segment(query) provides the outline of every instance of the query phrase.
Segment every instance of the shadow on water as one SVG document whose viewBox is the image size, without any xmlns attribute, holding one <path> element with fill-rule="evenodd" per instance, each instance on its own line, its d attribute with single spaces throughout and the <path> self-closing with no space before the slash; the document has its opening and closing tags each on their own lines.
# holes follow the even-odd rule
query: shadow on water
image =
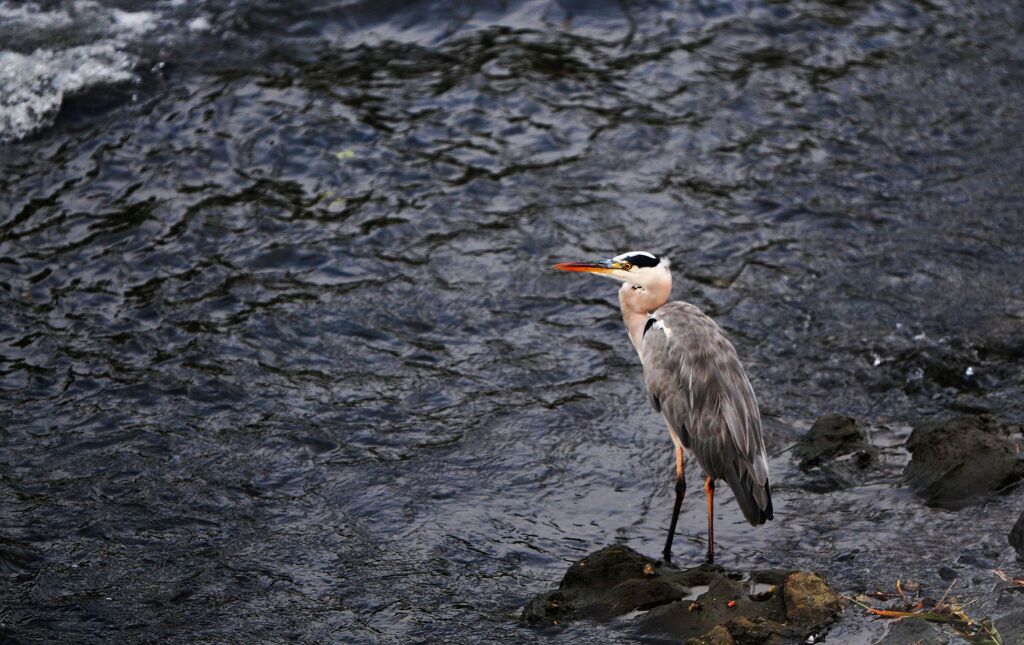
<svg viewBox="0 0 1024 645">
<path fill-rule="evenodd" d="M 62 109 L 0 150 L 0 630 L 32 640 L 225 642 L 233 639 L 366 642 L 436 639 L 531 640 L 514 621 L 525 598 L 557 580 L 567 562 L 615 540 L 656 554 L 669 518 L 672 454 L 662 424 L 648 406 L 635 356 L 622 329 L 612 285 L 555 275 L 550 263 L 645 247 L 673 259 L 676 294 L 714 314 L 736 343 L 762 402 L 777 494 L 776 523 L 751 531 L 725 494 L 716 526 L 720 557 L 728 565 L 810 568 L 851 592 L 909 578 L 945 588 L 938 568 L 955 566 L 985 612 L 993 608 L 987 568 L 1015 566 L 1005 538 L 1020 491 L 959 514 L 927 509 L 901 484 L 898 450 L 867 485 L 822 495 L 801 490 L 788 447 L 821 413 L 837 410 L 871 422 L 879 440 L 902 436 L 915 421 L 967 409 L 1022 420 L 1024 285 L 1021 9 L 1010 3 L 831 2 L 650 4 L 521 2 L 477 8 L 436 3 L 239 3 L 213 0 L 195 4 L 81 3 L 64 28 L 44 7 L 25 11 L 21 57 L 80 28 L 66 46 L 103 46 L 129 57 L 132 82 L 102 74 L 48 82 Z M 678 557 L 703 554 L 703 499 L 685 502 Z M 603 643 L 626 637 L 611 625 L 582 624 L 567 631 L 574 641 Z M 864 639 L 880 629 L 850 615 L 835 634 Z M 96 23 L 128 25 L 118 39 L 97 41 Z M 47 59 L 14 59 L 34 83 Z M 73 60 L 96 63 L 95 50 L 79 50 Z"/>
</svg>

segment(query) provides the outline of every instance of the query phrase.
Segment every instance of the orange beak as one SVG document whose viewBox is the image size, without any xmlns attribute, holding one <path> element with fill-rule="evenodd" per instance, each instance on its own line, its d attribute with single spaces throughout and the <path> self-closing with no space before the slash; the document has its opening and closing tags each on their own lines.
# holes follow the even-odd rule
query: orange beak
<svg viewBox="0 0 1024 645">
<path fill-rule="evenodd" d="M 585 272 L 603 274 L 611 273 L 614 269 L 619 268 L 616 264 L 609 260 L 605 260 L 598 262 L 568 262 L 555 264 L 553 268 L 564 271 L 575 272 Z"/>
</svg>

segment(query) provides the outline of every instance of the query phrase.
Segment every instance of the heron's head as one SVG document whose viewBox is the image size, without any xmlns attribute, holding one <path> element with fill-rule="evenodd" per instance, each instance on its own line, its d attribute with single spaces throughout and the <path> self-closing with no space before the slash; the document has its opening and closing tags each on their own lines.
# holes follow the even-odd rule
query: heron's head
<svg viewBox="0 0 1024 645">
<path fill-rule="evenodd" d="M 660 258 L 646 251 L 630 251 L 610 259 L 593 262 L 571 262 L 555 264 L 554 268 L 565 271 L 591 273 L 615 279 L 635 287 L 651 290 L 663 290 L 666 286 L 671 290 L 671 279 L 668 260 Z"/>
</svg>

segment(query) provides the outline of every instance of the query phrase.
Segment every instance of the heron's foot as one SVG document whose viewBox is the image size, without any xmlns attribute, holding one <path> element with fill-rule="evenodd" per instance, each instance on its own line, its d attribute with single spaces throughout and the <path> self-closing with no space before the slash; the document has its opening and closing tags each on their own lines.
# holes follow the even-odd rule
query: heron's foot
<svg viewBox="0 0 1024 645">
<path fill-rule="evenodd" d="M 666 549 L 662 555 L 662 559 L 665 564 L 670 565 L 672 564 L 672 558 L 671 551 Z"/>
<path fill-rule="evenodd" d="M 714 551 L 713 547 L 709 547 L 709 548 L 706 554 L 705 562 L 708 564 L 714 564 Z"/>
</svg>

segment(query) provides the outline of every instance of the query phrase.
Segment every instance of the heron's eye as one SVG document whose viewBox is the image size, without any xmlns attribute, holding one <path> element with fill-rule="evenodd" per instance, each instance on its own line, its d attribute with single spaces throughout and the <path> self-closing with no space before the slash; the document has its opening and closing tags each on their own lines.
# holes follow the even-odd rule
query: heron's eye
<svg viewBox="0 0 1024 645">
<path fill-rule="evenodd" d="M 621 264 L 622 268 L 623 269 L 627 271 L 631 270 L 633 268 L 633 264 L 631 262 L 627 261 L 623 261 Z"/>
</svg>

